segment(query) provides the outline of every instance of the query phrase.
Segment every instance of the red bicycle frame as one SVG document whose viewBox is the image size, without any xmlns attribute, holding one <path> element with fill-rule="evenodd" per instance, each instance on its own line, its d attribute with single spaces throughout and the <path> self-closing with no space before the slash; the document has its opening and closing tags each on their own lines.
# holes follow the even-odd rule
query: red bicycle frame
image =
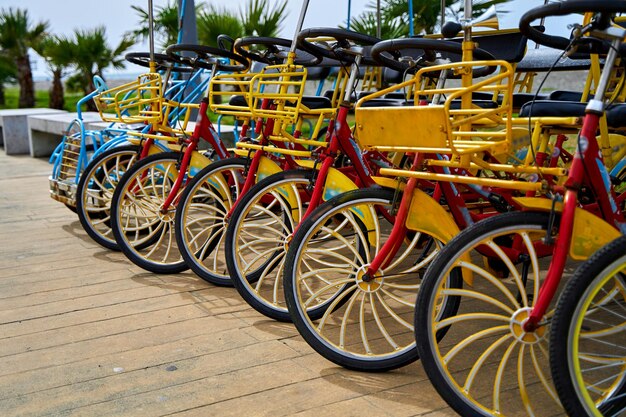
<svg viewBox="0 0 626 417">
<path fill-rule="evenodd" d="M 523 326 L 525 331 L 529 332 L 534 330 L 540 326 L 540 321 L 546 312 L 556 292 L 563 273 L 572 239 L 575 212 L 578 205 L 578 194 L 583 185 L 587 185 L 593 190 L 603 190 L 597 194 L 599 212 L 607 222 L 618 229 L 625 224 L 624 214 L 620 211 L 620 204 L 609 181 L 604 181 L 608 176 L 602 160 L 602 156 L 596 137 L 600 117 L 604 111 L 604 95 L 607 88 L 609 75 L 617 56 L 617 52 L 621 44 L 621 39 L 614 39 L 606 60 L 595 98 L 589 102 L 581 131 L 578 138 L 578 146 L 565 186 L 565 193 L 558 237 L 556 239 L 554 252 L 546 278 L 539 291 L 537 302 Z"/>
</svg>

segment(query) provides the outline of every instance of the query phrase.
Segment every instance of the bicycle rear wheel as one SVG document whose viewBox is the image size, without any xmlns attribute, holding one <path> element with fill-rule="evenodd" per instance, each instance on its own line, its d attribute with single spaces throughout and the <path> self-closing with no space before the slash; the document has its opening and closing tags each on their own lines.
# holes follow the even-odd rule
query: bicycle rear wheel
<svg viewBox="0 0 626 417">
<path fill-rule="evenodd" d="M 556 388 L 568 415 L 575 417 L 596 416 L 626 416 L 626 236 L 611 242 L 595 254 L 578 269 L 563 291 L 558 303 L 552 324 L 550 344 L 551 369 Z"/>
<path fill-rule="evenodd" d="M 419 355 L 425 370 L 435 388 L 446 402 L 460 414 L 466 416 L 493 416 L 558 415 L 563 413 L 555 390 L 550 380 L 548 345 L 549 329 L 546 323 L 533 333 L 526 333 L 521 325 L 531 310 L 548 266 L 552 248 L 542 244 L 549 220 L 549 213 L 520 212 L 498 215 L 475 224 L 462 232 L 449 242 L 430 266 L 423 280 L 415 309 L 415 333 Z M 454 299 L 460 304 L 455 315 L 442 316 L 439 312 L 441 305 Z M 451 285 L 450 275 L 455 272 L 463 275 L 462 285 Z"/>
<path fill-rule="evenodd" d="M 133 263 L 147 271 L 166 274 L 182 272 L 188 268 L 177 247 L 174 229 L 174 220 L 177 197 L 166 212 L 161 211 L 163 204 L 168 196 L 175 181 L 179 174 L 178 169 L 179 154 L 174 152 L 166 152 L 147 157 L 133 165 L 121 179 L 116 187 L 111 204 L 111 226 L 117 243 L 123 252 Z"/>
</svg>

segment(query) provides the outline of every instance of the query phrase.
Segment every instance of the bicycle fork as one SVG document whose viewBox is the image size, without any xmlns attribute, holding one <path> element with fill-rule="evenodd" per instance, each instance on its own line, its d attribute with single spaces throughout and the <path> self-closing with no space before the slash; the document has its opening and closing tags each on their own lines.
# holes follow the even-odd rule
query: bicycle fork
<svg viewBox="0 0 626 417">
<path fill-rule="evenodd" d="M 394 258 L 398 251 L 407 232 L 406 221 L 408 217 L 410 205 L 413 197 L 413 193 L 417 184 L 417 178 L 410 178 L 408 181 L 403 193 L 391 232 L 388 238 L 374 258 L 362 278 L 363 282 L 369 282 L 375 279 L 380 269 L 385 268 Z M 419 164 L 423 158 L 419 153 L 414 156 L 413 166 L 414 170 Z"/>
</svg>

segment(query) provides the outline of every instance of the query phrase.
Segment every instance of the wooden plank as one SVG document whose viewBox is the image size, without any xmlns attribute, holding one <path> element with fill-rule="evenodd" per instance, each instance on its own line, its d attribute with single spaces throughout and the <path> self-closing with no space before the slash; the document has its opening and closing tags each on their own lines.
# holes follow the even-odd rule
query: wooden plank
<svg viewBox="0 0 626 417">
<path fill-rule="evenodd" d="M 452 415 L 432 389 L 418 364 L 386 374 L 367 374 L 347 371 L 322 358 L 305 343 L 291 324 L 273 322 L 248 307 L 233 288 L 212 287 L 191 273 L 162 276 L 149 273 L 133 265 L 120 253 L 107 251 L 91 241 L 81 227 L 75 214 L 49 197 L 47 177 L 52 167 L 44 160 L 8 157 L 0 153 L 0 345 L 0 416 L 125 415 L 250 415 L 269 414 L 334 415 L 441 416 Z M 425 400 L 415 395 L 416 391 L 429 397 Z"/>
</svg>

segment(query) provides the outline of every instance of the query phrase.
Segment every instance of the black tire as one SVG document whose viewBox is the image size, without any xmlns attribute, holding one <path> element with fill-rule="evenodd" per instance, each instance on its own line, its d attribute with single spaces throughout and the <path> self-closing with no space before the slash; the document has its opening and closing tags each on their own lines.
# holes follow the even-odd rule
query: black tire
<svg viewBox="0 0 626 417">
<path fill-rule="evenodd" d="M 282 282 L 284 259 L 291 235 L 307 209 L 307 200 L 305 196 L 310 193 L 306 188 L 310 185 L 313 177 L 313 171 L 293 170 L 276 173 L 260 181 L 245 194 L 238 203 L 230 218 L 226 233 L 225 256 L 229 274 L 233 284 L 245 301 L 256 310 L 267 317 L 280 321 L 291 321 L 284 299 L 284 292 Z M 290 190 L 301 196 L 295 201 L 296 207 L 285 196 Z M 251 269 L 246 269 L 243 264 L 248 264 Z M 257 239 L 262 234 L 264 239 Z"/>
<path fill-rule="evenodd" d="M 176 212 L 175 225 L 176 240 L 181 254 L 188 267 L 205 281 L 221 286 L 233 286 L 223 258 L 223 243 L 227 222 L 227 216 L 233 204 L 239 197 L 240 183 L 234 184 L 236 173 L 242 173 L 248 161 L 244 158 L 227 158 L 213 163 L 198 172 L 185 188 L 180 198 Z M 213 179 L 218 175 L 229 172 L 228 190 Z"/>
<path fill-rule="evenodd" d="M 397 199 L 394 190 L 371 188 L 351 191 L 333 198 L 316 209 L 299 226 L 291 242 L 285 261 L 284 281 L 285 297 L 292 320 L 307 343 L 325 358 L 343 367 L 361 371 L 385 371 L 404 366 L 418 359 L 412 325 L 415 296 L 420 286 L 422 273 L 435 256 L 442 244 L 426 234 L 409 233 L 396 255 L 372 280 L 363 280 L 363 274 L 387 237 L 392 225 L 383 212 L 390 213 Z M 322 314 L 309 315 L 313 301 L 323 307 Z M 354 316 L 353 306 L 361 299 L 358 315 Z"/>
<path fill-rule="evenodd" d="M 459 414 L 465 416 L 521 415 L 527 412 L 531 415 L 558 415 L 563 413 L 553 388 L 546 389 L 541 381 L 542 376 L 549 385 L 550 376 L 542 374 L 548 369 L 547 344 L 548 326 L 544 325 L 535 333 L 521 333 L 521 323 L 532 307 L 542 278 L 540 274 L 548 264 L 553 248 L 542 244 L 549 221 L 549 213 L 516 212 L 497 215 L 477 223 L 463 231 L 448 243 L 427 270 L 416 302 L 414 327 L 419 355 L 429 379 L 443 399 Z M 439 305 L 455 297 L 459 311 L 453 315 L 439 315 Z M 450 285 L 449 276 L 453 271 L 467 279 L 461 286 Z M 495 256 L 497 262 L 487 262 Z M 524 370 L 520 375 L 516 369 Z"/>
<path fill-rule="evenodd" d="M 111 204 L 111 225 L 117 244 L 124 254 L 136 265 L 148 271 L 161 274 L 179 273 L 189 269 L 180 255 L 174 234 L 173 225 L 176 208 L 173 202 L 167 214 L 160 213 L 160 208 L 165 200 L 173 183 L 173 176 L 178 174 L 177 166 L 180 154 L 172 151 L 149 156 L 134 164 L 120 180 L 115 190 Z M 144 195 L 139 199 L 135 198 L 136 190 L 128 191 L 132 187 L 137 187 Z M 141 205 L 136 204 L 141 201 Z"/>
<path fill-rule="evenodd" d="M 119 180 L 129 167 L 137 160 L 139 147 L 134 145 L 125 145 L 112 148 L 102 153 L 92 160 L 81 175 L 77 188 L 76 197 L 76 210 L 81 224 L 86 233 L 98 244 L 110 250 L 119 250 L 111 229 L 110 210 L 112 195 Z M 119 164 L 120 159 L 124 164 Z"/>
<path fill-rule="evenodd" d="M 573 417 L 626 415 L 626 235 L 605 246 L 586 261 L 576 272 L 565 288 L 558 302 L 552 325 L 550 344 L 551 367 L 553 379 L 563 405 L 568 414 Z"/>
</svg>

